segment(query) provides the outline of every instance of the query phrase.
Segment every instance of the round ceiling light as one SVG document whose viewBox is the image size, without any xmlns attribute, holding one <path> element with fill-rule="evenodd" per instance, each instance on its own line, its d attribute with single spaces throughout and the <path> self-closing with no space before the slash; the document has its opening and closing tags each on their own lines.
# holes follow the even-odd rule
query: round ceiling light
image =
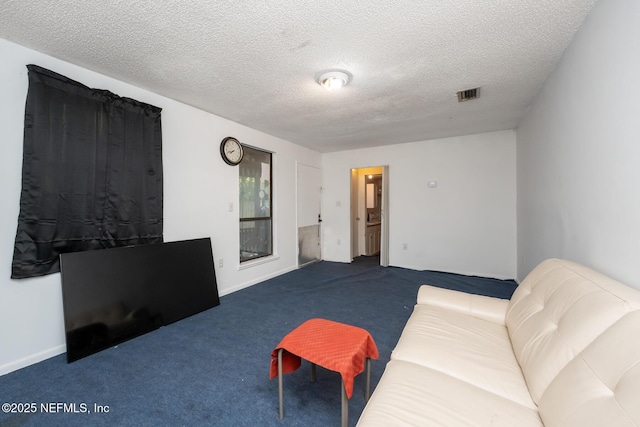
<svg viewBox="0 0 640 427">
<path fill-rule="evenodd" d="M 330 71 L 322 74 L 318 79 L 319 84 L 329 90 L 340 89 L 348 83 L 350 79 L 349 74 L 343 71 L 339 71 Z"/>
</svg>

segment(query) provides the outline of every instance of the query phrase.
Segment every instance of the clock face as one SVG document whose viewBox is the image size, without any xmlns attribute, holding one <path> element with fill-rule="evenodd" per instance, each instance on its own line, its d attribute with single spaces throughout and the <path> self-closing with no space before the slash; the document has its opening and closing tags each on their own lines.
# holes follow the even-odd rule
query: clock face
<svg viewBox="0 0 640 427">
<path fill-rule="evenodd" d="M 220 149 L 222 158 L 227 164 L 235 166 L 241 162 L 243 157 L 243 150 L 242 146 L 238 140 L 232 137 L 226 137 L 221 143 Z"/>
</svg>

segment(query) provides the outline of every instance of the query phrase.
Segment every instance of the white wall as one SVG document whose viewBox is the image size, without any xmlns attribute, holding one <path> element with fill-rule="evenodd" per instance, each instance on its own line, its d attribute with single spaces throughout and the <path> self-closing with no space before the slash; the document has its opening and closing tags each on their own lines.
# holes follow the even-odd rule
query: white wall
<svg viewBox="0 0 640 427">
<path fill-rule="evenodd" d="M 636 0 L 609 0 L 598 2 L 584 22 L 562 59 L 546 83 L 537 100 L 517 129 L 518 217 L 518 276 L 521 280 L 541 260 L 551 257 L 567 258 L 590 266 L 632 286 L 640 289 L 640 49 L 640 3 Z"/>
<path fill-rule="evenodd" d="M 390 265 L 415 269 L 426 269 L 513 279 L 516 272 L 516 208 L 515 131 L 504 131 L 491 133 L 323 154 L 323 259 L 341 262 L 350 262 L 350 168 L 389 165 L 389 255 Z M 436 180 L 438 185 L 435 189 L 426 188 L 429 180 Z M 403 243 L 408 244 L 408 250 L 403 250 Z"/>
<path fill-rule="evenodd" d="M 223 295 L 296 268 L 297 256 L 295 189 L 297 162 L 319 167 L 322 159 L 318 153 L 152 93 L 0 39 L 0 129 L 3 151 L 0 157 L 0 185 L 2 196 L 0 214 L 0 375 L 65 351 L 60 275 L 56 274 L 34 279 L 10 280 L 10 269 L 19 208 L 21 177 L 24 109 L 28 85 L 26 65 L 32 63 L 48 68 L 89 86 L 109 90 L 122 96 L 130 97 L 162 108 L 164 181 L 164 241 L 171 241 L 211 236 L 219 291 Z M 238 169 L 225 164 L 219 156 L 219 142 L 230 134 L 244 143 L 274 152 L 274 209 L 276 220 L 274 237 L 278 256 L 271 262 L 239 270 L 238 255 Z M 224 268 L 218 268 L 218 261 L 224 258 Z M 234 212 L 229 212 L 229 203 L 234 205 Z"/>
</svg>

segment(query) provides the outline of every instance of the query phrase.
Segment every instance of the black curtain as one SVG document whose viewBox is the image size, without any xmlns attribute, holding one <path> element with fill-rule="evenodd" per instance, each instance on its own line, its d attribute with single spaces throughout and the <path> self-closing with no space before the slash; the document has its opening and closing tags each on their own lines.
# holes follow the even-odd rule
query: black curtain
<svg viewBox="0 0 640 427">
<path fill-rule="evenodd" d="M 92 89 L 56 73 L 34 65 L 28 65 L 29 83 L 25 112 L 22 187 L 17 231 L 12 266 L 12 278 L 23 278 L 43 275 L 60 271 L 59 253 L 163 242 L 163 186 L 162 161 L 161 109 L 132 99 L 120 97 L 106 90 Z"/>
</svg>

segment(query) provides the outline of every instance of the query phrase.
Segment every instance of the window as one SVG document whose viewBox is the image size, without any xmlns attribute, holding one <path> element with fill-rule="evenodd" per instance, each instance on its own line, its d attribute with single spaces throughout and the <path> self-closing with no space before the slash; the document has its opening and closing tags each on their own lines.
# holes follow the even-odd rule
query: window
<svg viewBox="0 0 640 427">
<path fill-rule="evenodd" d="M 272 238 L 272 198 L 271 186 L 272 180 L 271 153 L 249 147 L 244 146 L 244 157 L 239 166 L 239 178 L 240 200 L 239 210 L 240 218 L 239 228 L 240 232 L 240 262 L 243 262 L 271 255 L 273 251 Z"/>
</svg>

